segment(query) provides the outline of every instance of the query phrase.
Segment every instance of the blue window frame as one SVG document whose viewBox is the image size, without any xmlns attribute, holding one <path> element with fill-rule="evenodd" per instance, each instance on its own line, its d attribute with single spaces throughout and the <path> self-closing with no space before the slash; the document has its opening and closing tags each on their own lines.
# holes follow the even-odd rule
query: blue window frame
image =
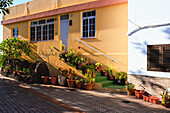
<svg viewBox="0 0 170 113">
<path fill-rule="evenodd" d="M 18 37 L 18 32 L 19 32 L 18 28 L 14 28 L 16 29 L 13 29 L 13 37 L 16 38 Z"/>
</svg>

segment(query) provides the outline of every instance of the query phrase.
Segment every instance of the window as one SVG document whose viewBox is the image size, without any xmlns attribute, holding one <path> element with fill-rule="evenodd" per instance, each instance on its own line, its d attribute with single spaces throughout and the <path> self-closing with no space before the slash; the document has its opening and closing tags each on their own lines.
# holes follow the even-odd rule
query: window
<svg viewBox="0 0 170 113">
<path fill-rule="evenodd" d="M 53 40 L 54 38 L 54 18 L 49 19 L 36 21 L 31 22 L 30 33 L 30 41 L 42 41 Z"/>
<path fill-rule="evenodd" d="M 148 71 L 159 71 L 170 72 L 170 45 L 148 45 L 148 62 L 147 66 L 148 65 L 147 67 Z"/>
<path fill-rule="evenodd" d="M 69 18 L 69 14 L 65 15 L 60 16 L 60 20 L 68 20 Z"/>
<path fill-rule="evenodd" d="M 14 29 L 13 30 L 13 37 L 16 38 L 18 37 L 18 28 Z"/>
<path fill-rule="evenodd" d="M 95 10 L 93 11 L 83 12 L 82 15 L 82 38 L 91 38 L 95 37 L 95 31 L 96 27 L 95 29 L 96 25 L 96 11 Z"/>
</svg>

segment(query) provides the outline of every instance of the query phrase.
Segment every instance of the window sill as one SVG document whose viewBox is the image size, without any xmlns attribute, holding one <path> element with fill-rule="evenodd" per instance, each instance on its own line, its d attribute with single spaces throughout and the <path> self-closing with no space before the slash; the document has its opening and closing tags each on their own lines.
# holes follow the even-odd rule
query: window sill
<svg viewBox="0 0 170 113">
<path fill-rule="evenodd" d="M 91 37 L 87 38 L 81 38 L 81 40 L 88 39 L 96 39 L 96 37 Z"/>
<path fill-rule="evenodd" d="M 30 43 L 42 42 L 50 41 L 54 41 L 54 38 L 53 40 L 49 40 L 37 41 L 30 41 Z"/>
</svg>

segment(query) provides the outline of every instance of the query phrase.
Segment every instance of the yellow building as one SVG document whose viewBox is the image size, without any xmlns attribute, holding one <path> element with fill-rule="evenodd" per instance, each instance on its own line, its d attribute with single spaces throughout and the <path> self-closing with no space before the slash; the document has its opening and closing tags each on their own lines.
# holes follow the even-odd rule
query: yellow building
<svg viewBox="0 0 170 113">
<path fill-rule="evenodd" d="M 80 52 L 83 55 L 90 58 L 92 62 L 93 61 L 102 63 L 107 68 L 111 63 L 116 67 L 117 71 L 127 71 L 128 65 L 128 38 L 126 34 L 128 30 L 128 0 L 35 0 L 30 2 L 15 6 L 10 8 L 10 14 L 3 16 L 3 21 L 1 22 L 3 26 L 3 37 L 5 38 L 9 36 L 20 36 L 29 41 L 32 46 L 34 54 L 38 54 L 42 51 L 49 51 L 48 47 L 54 46 L 61 51 L 62 46 L 62 42 L 67 48 L 73 48 Z M 52 75 L 55 74 L 55 67 L 67 67 L 69 66 L 62 61 L 59 61 L 57 55 L 51 55 L 47 59 L 51 67 L 50 71 Z M 91 48 L 88 47 L 88 46 L 92 47 L 101 52 L 107 56 L 105 56 Z M 79 42 L 82 41 L 83 43 Z M 77 48 L 80 47 L 80 49 Z"/>
</svg>

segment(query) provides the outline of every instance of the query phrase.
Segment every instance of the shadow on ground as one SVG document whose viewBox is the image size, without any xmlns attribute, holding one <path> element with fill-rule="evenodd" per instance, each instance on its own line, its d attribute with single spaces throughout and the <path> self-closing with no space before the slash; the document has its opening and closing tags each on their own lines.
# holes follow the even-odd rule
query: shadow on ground
<svg viewBox="0 0 170 113">
<path fill-rule="evenodd" d="M 131 97 L 122 95 L 117 96 L 117 94 L 113 93 L 105 93 L 101 93 L 82 90 L 73 89 L 65 88 L 61 88 L 60 86 L 56 86 L 56 87 L 50 85 L 44 86 L 42 86 L 38 84 L 35 84 L 31 86 L 36 89 L 35 90 L 58 100 L 70 106 L 77 108 L 86 112 L 107 113 L 150 113 L 166 113 L 170 112 L 170 109 L 162 107 L 161 105 L 157 105 L 142 101 L 140 101 Z"/>
</svg>

